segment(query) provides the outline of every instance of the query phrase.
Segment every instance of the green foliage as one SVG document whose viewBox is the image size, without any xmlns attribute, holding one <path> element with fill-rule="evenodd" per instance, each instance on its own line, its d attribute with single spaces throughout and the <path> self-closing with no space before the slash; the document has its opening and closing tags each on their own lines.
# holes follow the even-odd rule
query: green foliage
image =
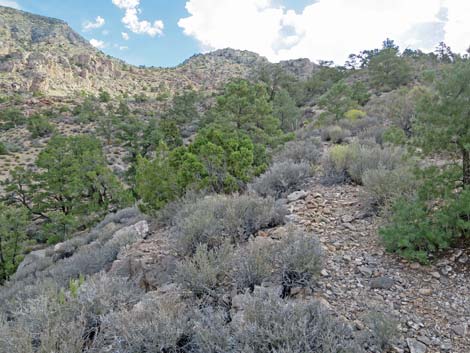
<svg viewBox="0 0 470 353">
<path fill-rule="evenodd" d="M 136 178 L 137 192 L 142 199 L 147 210 L 158 210 L 168 202 L 182 195 L 188 188 L 199 189 L 206 189 L 217 192 L 232 192 L 243 188 L 261 166 L 255 164 L 253 144 L 247 135 L 235 132 L 223 131 L 212 127 L 200 131 L 193 143 L 187 147 L 179 147 L 169 152 L 167 145 L 162 146 L 154 160 L 150 161 L 143 158 L 139 159 Z"/>
<path fill-rule="evenodd" d="M 358 106 L 358 102 L 353 99 L 353 90 L 343 79 L 333 85 L 319 100 L 319 105 L 327 109 L 330 113 L 334 114 L 337 120 L 343 118 L 346 112 L 352 109 L 354 109 Z"/>
<path fill-rule="evenodd" d="M 144 103 L 148 101 L 149 99 L 147 95 L 144 95 L 146 94 L 142 92 L 142 93 L 134 95 L 134 99 L 136 103 Z"/>
<path fill-rule="evenodd" d="M 38 114 L 36 114 L 28 119 L 28 130 L 30 131 L 32 139 L 33 138 L 44 137 L 49 135 L 53 133 L 55 130 L 54 126 L 42 115 Z"/>
<path fill-rule="evenodd" d="M 384 132 L 382 136 L 383 142 L 392 144 L 397 145 L 405 145 L 407 141 L 407 137 L 404 130 L 394 126 L 387 128 Z"/>
<path fill-rule="evenodd" d="M 173 149 L 183 144 L 183 139 L 182 141 L 181 133 L 178 127 L 176 121 L 172 120 L 165 119 L 159 122 L 158 127 L 160 133 L 162 137 L 163 142 L 171 149 Z"/>
<path fill-rule="evenodd" d="M 78 122 L 83 123 L 87 123 L 96 121 L 100 115 L 104 114 L 103 113 L 95 97 L 91 96 L 87 96 L 82 104 L 75 107 L 72 113 L 77 117 Z"/>
<path fill-rule="evenodd" d="M 8 154 L 8 150 L 5 144 L 1 141 L 0 142 L 0 155 L 4 155 Z"/>
<path fill-rule="evenodd" d="M 23 260 L 24 247 L 24 243 L 27 239 L 26 233 L 26 229 L 29 222 L 29 212 L 24 208 L 17 208 L 0 204 L 0 284 L 9 279 L 10 275 L 14 273 L 19 264 Z"/>
<path fill-rule="evenodd" d="M 340 68 L 325 66 L 321 66 L 319 70 L 314 72 L 310 78 L 305 82 L 305 90 L 306 100 L 310 99 L 313 97 L 321 95 L 328 91 L 332 86 L 338 82 L 346 77 L 346 72 Z"/>
<path fill-rule="evenodd" d="M 136 191 L 143 203 L 140 207 L 145 211 L 160 210 L 165 204 L 179 196 L 180 192 L 177 181 L 173 173 L 175 171 L 171 167 L 166 146 L 162 145 L 157 151 L 156 158 L 152 161 L 139 156 L 137 157 L 136 174 Z"/>
<path fill-rule="evenodd" d="M 275 94 L 273 102 L 273 115 L 280 121 L 280 125 L 281 129 L 285 132 L 289 132 L 297 130 L 299 128 L 301 121 L 301 112 L 287 90 L 282 89 Z"/>
<path fill-rule="evenodd" d="M 196 92 L 192 91 L 188 91 L 181 94 L 178 94 L 173 97 L 171 108 L 166 112 L 164 116 L 165 120 L 170 120 L 175 122 L 179 126 L 195 121 L 198 121 L 200 118 L 200 114 L 198 111 L 197 106 L 199 98 Z"/>
<path fill-rule="evenodd" d="M 397 88 L 402 85 L 407 84 L 411 79 L 411 69 L 405 58 L 399 56 L 399 51 L 395 48 L 385 48 L 378 53 L 378 54 L 371 58 L 368 68 L 371 82 L 374 87 L 383 91 L 389 91 Z"/>
<path fill-rule="evenodd" d="M 67 137 L 58 135 L 50 139 L 46 147 L 39 155 L 35 165 L 40 169 L 36 172 L 18 169 L 13 172 L 6 189 L 8 193 L 8 199 L 26 207 L 33 213 L 44 220 L 44 230 L 57 241 L 68 235 L 78 226 L 87 224 L 113 207 L 119 207 L 129 202 L 129 196 L 109 169 L 102 151 L 100 142 L 95 138 L 86 135 Z"/>
<path fill-rule="evenodd" d="M 354 109 L 347 111 L 344 115 L 344 117 L 350 121 L 355 121 L 359 119 L 363 118 L 367 115 L 364 111 L 356 109 Z"/>
<path fill-rule="evenodd" d="M 369 100 L 371 96 L 369 92 L 368 88 L 365 83 L 361 82 L 362 81 L 357 81 L 352 84 L 351 89 L 352 89 L 352 93 L 351 98 L 359 103 L 359 105 L 364 106 Z"/>
<path fill-rule="evenodd" d="M 217 104 L 210 113 L 211 119 L 223 127 L 231 130 L 236 129 L 237 131 L 246 133 L 252 140 L 255 144 L 272 145 L 277 143 L 282 134 L 280 127 L 280 121 L 272 115 L 272 106 L 265 86 L 260 84 L 252 84 L 244 80 L 237 80 L 226 85 L 225 90 L 223 95 L 217 97 Z"/>
<path fill-rule="evenodd" d="M 22 112 L 19 109 L 15 108 L 6 108 L 8 109 L 0 110 L 0 120 L 1 124 L 0 126 L 0 130 L 6 130 L 18 127 L 24 125 L 26 122 L 26 118 Z"/>
<path fill-rule="evenodd" d="M 470 61 L 461 61 L 443 70 L 440 79 L 436 81 L 435 93 L 423 97 L 419 105 L 416 125 L 416 129 L 418 136 L 418 141 L 427 152 L 446 151 L 460 157 L 462 161 L 462 177 L 463 185 L 468 188 L 470 187 L 470 108 L 468 102 L 470 98 L 470 88 L 468 84 L 470 77 Z"/>
<path fill-rule="evenodd" d="M 383 227 L 380 231 L 387 250 L 394 252 L 406 258 L 424 263 L 428 262 L 429 254 L 447 249 L 463 239 L 470 238 L 470 192 L 467 188 L 457 193 L 452 189 L 457 177 L 455 169 L 439 170 L 435 168 L 422 171 L 422 186 L 410 197 L 399 199 L 393 206 L 393 212 L 389 224 Z"/>
<path fill-rule="evenodd" d="M 103 103 L 106 103 L 111 101 L 111 96 L 109 92 L 102 90 L 101 90 L 99 94 L 99 101 Z"/>
</svg>

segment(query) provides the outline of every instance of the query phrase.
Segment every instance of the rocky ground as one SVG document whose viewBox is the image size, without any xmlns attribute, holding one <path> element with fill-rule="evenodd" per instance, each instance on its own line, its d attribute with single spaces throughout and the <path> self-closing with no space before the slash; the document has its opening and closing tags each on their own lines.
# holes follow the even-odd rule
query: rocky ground
<svg viewBox="0 0 470 353">
<path fill-rule="evenodd" d="M 422 266 L 416 263 L 409 263 L 384 252 L 377 235 L 380 219 L 366 213 L 361 203 L 362 189 L 357 186 L 342 185 L 338 186 L 324 186 L 318 181 L 312 181 L 307 192 L 295 195 L 299 200 L 290 203 L 291 221 L 302 226 L 318 235 L 324 247 L 326 258 L 319 289 L 315 295 L 336 311 L 356 324 L 357 329 L 362 329 L 365 314 L 376 308 L 389 313 L 398 323 L 400 334 L 400 343 L 394 348 L 396 352 L 424 353 L 429 352 L 443 352 L 466 353 L 470 352 L 470 264 L 469 253 L 459 249 L 455 250 L 450 256 L 436 261 L 432 266 Z"/>
<path fill-rule="evenodd" d="M 361 187 L 348 185 L 323 186 L 318 180 L 312 180 L 306 189 L 289 196 L 288 205 L 291 213 L 288 217 L 289 221 L 317 234 L 324 248 L 325 262 L 319 283 L 312 295 L 353 324 L 357 330 L 362 330 L 367 324 L 367 315 L 377 310 L 385 313 L 398 325 L 399 339 L 393 349 L 395 353 L 466 353 L 470 352 L 470 252 L 458 249 L 428 267 L 405 261 L 385 252 L 376 233 L 381 220 L 363 208 Z M 155 228 L 152 236 L 126 250 L 114 264 L 112 270 L 137 274 L 142 287 L 153 290 L 168 282 L 176 262 L 176 257 L 167 241 L 169 237 Z M 283 234 L 285 226 L 262 232 L 261 236 L 276 238 Z"/>
</svg>

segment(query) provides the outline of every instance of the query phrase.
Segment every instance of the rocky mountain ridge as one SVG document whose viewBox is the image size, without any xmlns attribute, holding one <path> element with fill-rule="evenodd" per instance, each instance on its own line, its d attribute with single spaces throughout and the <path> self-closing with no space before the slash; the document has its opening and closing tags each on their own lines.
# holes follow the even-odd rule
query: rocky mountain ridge
<svg viewBox="0 0 470 353">
<path fill-rule="evenodd" d="M 94 93 L 102 89 L 115 93 L 145 93 L 151 96 L 171 93 L 182 89 L 211 90 L 218 87 L 231 78 L 238 77 L 249 78 L 260 66 L 279 67 L 287 72 L 300 78 L 308 77 L 316 65 L 305 59 L 272 64 L 265 58 L 251 52 L 228 49 L 218 50 L 212 53 L 196 55 L 174 68 L 155 68 L 137 67 L 107 55 L 93 47 L 82 37 L 68 26 L 64 21 L 36 15 L 5 7 L 0 6 L 0 93 L 22 92 L 39 93 L 48 96 L 70 96 L 84 91 Z"/>
</svg>

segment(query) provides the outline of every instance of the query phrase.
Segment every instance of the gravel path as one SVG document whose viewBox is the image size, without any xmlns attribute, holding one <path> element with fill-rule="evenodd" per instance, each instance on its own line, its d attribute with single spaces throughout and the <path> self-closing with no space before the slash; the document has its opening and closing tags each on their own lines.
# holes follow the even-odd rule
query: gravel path
<svg viewBox="0 0 470 353">
<path fill-rule="evenodd" d="M 326 260 L 317 296 L 349 320 L 355 322 L 358 329 L 362 329 L 365 315 L 372 310 L 379 309 L 396 318 L 401 335 L 400 342 L 394 349 L 398 352 L 422 353 L 427 352 L 445 352 L 470 353 L 470 252 L 457 249 L 445 259 L 439 260 L 431 266 L 421 266 L 415 263 L 409 263 L 385 252 L 377 234 L 379 219 L 364 212 L 364 208 L 361 204 L 361 187 L 347 185 L 323 186 L 317 181 L 312 181 L 305 198 L 289 204 L 292 221 L 301 225 L 317 234 L 325 248 Z"/>
</svg>

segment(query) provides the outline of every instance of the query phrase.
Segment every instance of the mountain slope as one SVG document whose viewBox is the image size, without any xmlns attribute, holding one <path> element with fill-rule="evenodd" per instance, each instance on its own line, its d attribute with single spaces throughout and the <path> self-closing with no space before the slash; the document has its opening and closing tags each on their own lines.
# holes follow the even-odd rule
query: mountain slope
<svg viewBox="0 0 470 353">
<path fill-rule="evenodd" d="M 103 89 L 117 93 L 134 93 L 146 92 L 151 95 L 173 92 L 185 88 L 189 88 L 209 90 L 214 89 L 233 77 L 250 77 L 261 65 L 272 65 L 264 58 L 254 53 L 229 49 L 219 50 L 209 54 L 194 56 L 175 68 L 145 68 L 129 65 L 120 60 L 108 56 L 91 46 L 85 39 L 75 32 L 63 21 L 36 15 L 0 6 L 0 92 L 39 92 L 48 96 L 68 96 L 81 91 L 96 92 Z M 278 65 L 288 72 L 303 78 L 310 73 L 315 65 L 304 59 L 299 67 L 299 62 L 283 62 Z"/>
</svg>

